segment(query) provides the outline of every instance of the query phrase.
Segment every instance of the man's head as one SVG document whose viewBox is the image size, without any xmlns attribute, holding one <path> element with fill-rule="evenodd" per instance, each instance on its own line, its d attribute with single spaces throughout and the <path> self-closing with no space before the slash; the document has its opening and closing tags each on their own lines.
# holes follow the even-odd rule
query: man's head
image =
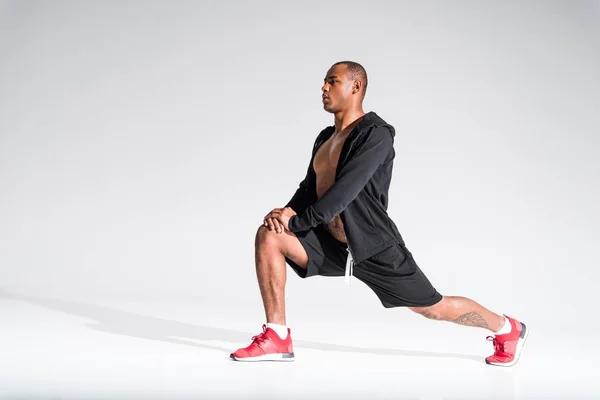
<svg viewBox="0 0 600 400">
<path fill-rule="evenodd" d="M 322 88 L 324 109 L 329 112 L 333 113 L 350 109 L 357 106 L 361 106 L 365 96 L 368 82 L 366 70 L 360 64 L 350 61 L 341 61 L 336 63 L 327 71 Z"/>
</svg>

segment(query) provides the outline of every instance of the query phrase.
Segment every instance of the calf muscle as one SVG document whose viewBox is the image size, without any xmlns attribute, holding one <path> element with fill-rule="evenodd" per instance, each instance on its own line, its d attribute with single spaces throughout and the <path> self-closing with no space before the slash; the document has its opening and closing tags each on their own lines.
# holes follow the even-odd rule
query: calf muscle
<svg viewBox="0 0 600 400">
<path fill-rule="evenodd" d="M 286 256 L 300 266 L 306 268 L 308 264 L 308 256 L 300 242 L 293 234 L 288 232 L 278 233 L 262 225 L 257 232 L 255 242 L 255 260 L 256 274 L 263 303 L 267 322 L 277 324 L 286 325 L 285 303 L 286 265 Z"/>
</svg>

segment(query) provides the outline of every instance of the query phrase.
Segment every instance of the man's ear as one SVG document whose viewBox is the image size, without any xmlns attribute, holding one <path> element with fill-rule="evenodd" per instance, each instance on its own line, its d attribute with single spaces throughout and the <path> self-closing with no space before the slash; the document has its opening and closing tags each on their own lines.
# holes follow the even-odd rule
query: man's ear
<svg viewBox="0 0 600 400">
<path fill-rule="evenodd" d="M 362 86 L 362 82 L 359 80 L 355 80 L 353 84 L 352 91 L 353 94 L 357 93 L 361 90 Z"/>
</svg>

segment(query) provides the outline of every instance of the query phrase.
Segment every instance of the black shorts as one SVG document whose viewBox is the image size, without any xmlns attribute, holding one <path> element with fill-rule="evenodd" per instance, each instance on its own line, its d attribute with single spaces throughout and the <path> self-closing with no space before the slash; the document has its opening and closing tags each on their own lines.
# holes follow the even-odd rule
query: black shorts
<svg viewBox="0 0 600 400">
<path fill-rule="evenodd" d="M 397 243 L 366 260 L 353 266 L 352 275 L 372 289 L 385 308 L 409 306 L 430 306 L 440 301 L 442 297 L 432 285 L 416 263 L 412 255 L 403 243 Z M 313 276 L 324 276 L 333 277 L 344 276 L 348 257 L 347 245 L 336 239 L 320 225 L 313 229 L 295 233 L 307 253 L 309 261 L 306 269 L 302 268 L 286 257 L 286 261 L 301 279 Z"/>
</svg>

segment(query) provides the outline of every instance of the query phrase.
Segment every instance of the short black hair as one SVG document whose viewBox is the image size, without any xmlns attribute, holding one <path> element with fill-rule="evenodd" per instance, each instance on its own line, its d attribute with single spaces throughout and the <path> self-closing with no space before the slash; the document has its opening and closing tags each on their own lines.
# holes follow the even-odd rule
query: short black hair
<svg viewBox="0 0 600 400">
<path fill-rule="evenodd" d="M 350 75 L 351 79 L 356 80 L 361 80 L 363 85 L 362 98 L 364 99 L 366 92 L 368 84 L 368 80 L 367 73 L 364 67 L 360 64 L 356 62 L 350 61 L 340 61 L 335 63 L 332 67 L 339 65 L 346 65 L 348 74 Z"/>
</svg>

